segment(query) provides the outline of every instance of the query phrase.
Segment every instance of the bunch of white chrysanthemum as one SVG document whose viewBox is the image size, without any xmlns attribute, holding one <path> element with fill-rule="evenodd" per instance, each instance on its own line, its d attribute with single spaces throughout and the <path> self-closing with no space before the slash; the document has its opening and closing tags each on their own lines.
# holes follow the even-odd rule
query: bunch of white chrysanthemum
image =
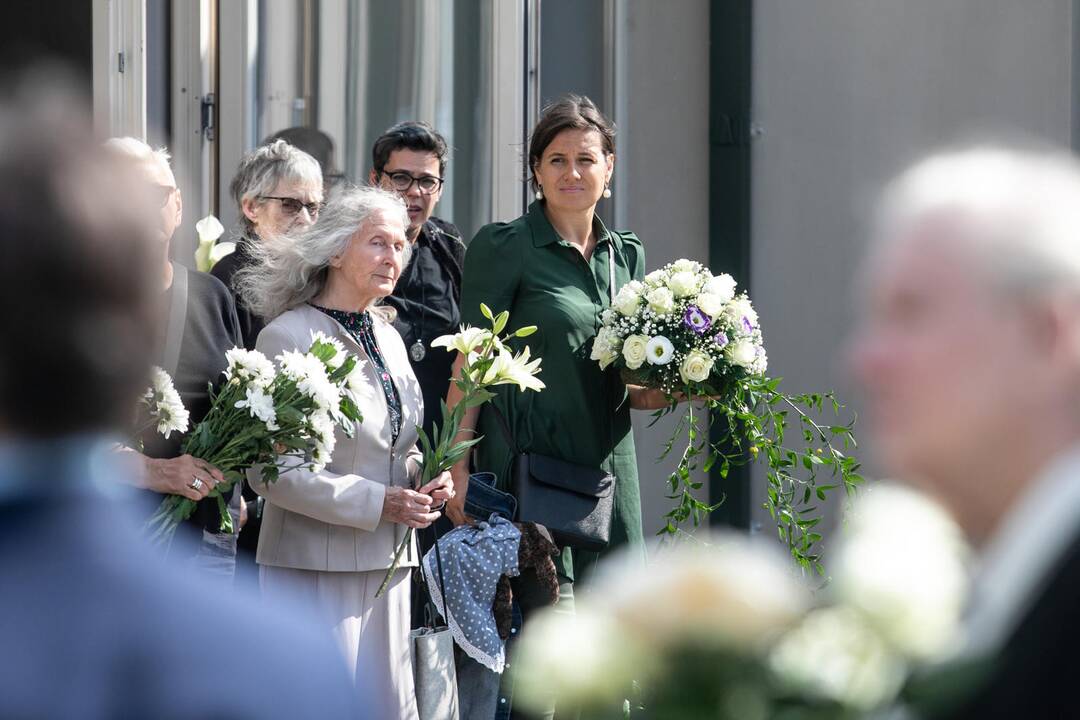
<svg viewBox="0 0 1080 720">
<path fill-rule="evenodd" d="M 167 439 L 173 432 L 182 433 L 187 431 L 189 423 L 189 412 L 184 406 L 170 376 L 162 368 L 154 366 L 151 370 L 151 385 L 143 395 L 142 401 L 147 408 L 150 416 L 156 424 L 156 431 Z"/>
<path fill-rule="evenodd" d="M 307 466 L 317 471 L 329 461 L 335 448 L 337 427 L 350 436 L 361 419 L 356 398 L 367 391 L 362 362 L 347 352 L 341 342 L 322 333 L 314 333 L 308 352 L 288 351 L 277 356 L 278 369 L 262 353 L 235 348 L 227 352 L 226 380 L 213 395 L 210 411 L 183 443 L 182 450 L 219 468 L 227 480 L 217 485 L 209 495 L 217 498 L 225 530 L 231 527 L 223 496 L 249 467 L 262 466 L 263 481 L 272 482 L 281 470 Z M 194 511 L 194 502 L 178 495 L 166 497 L 149 523 L 154 537 L 167 542 L 178 524 Z"/>
</svg>

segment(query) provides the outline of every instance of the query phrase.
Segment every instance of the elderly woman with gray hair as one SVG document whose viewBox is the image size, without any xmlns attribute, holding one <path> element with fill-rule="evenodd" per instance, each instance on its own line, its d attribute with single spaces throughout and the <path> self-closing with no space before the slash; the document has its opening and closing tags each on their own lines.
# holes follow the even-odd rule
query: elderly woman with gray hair
<svg viewBox="0 0 1080 720">
<path fill-rule="evenodd" d="M 210 272 L 235 294 L 244 346 L 252 350 L 264 321 L 244 303 L 235 283 L 235 276 L 238 271 L 253 264 L 252 247 L 259 244 L 262 239 L 296 233 L 313 224 L 318 217 L 323 198 L 323 176 L 318 161 L 308 154 L 282 140 L 275 140 L 253 150 L 243 158 L 229 189 L 237 204 L 242 222 L 235 252 L 216 263 Z"/>
<path fill-rule="evenodd" d="M 363 418 L 351 438 L 339 431 L 330 463 L 321 473 L 299 468 L 283 472 L 275 483 L 263 484 L 257 469 L 249 472 L 249 482 L 267 500 L 257 557 L 263 592 L 298 595 L 331 625 L 345 654 L 360 699 L 372 718 L 413 718 L 417 716 L 410 645 L 410 567 L 417 564 L 415 547 L 411 548 L 383 598 L 374 597 L 407 527 L 425 528 L 440 516 L 441 506 L 454 495 L 449 473 L 415 490 L 421 456 L 416 445 L 423 412 L 422 396 L 400 336 L 390 323 L 389 311 L 377 304 L 392 292 L 411 251 L 405 235 L 408 219 L 403 201 L 397 195 L 375 188 L 347 188 L 332 196 L 318 223 L 297 236 L 268 237 L 251 249 L 257 262 L 237 275 L 241 292 L 251 308 L 270 321 L 258 337 L 256 348 L 271 358 L 290 350 L 307 350 L 314 332 L 324 332 L 362 360 L 369 389 L 358 399 Z"/>
</svg>

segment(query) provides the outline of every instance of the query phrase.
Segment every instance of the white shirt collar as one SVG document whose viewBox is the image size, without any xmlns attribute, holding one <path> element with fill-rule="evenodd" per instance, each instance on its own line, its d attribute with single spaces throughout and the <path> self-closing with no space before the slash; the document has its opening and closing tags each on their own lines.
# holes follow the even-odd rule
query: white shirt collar
<svg viewBox="0 0 1080 720">
<path fill-rule="evenodd" d="M 1002 646 L 1021 621 L 1040 591 L 1053 567 L 1074 539 L 1080 526 L 1080 445 L 1076 445 L 1051 461 L 1021 498 L 1005 516 L 980 557 L 972 588 L 972 600 L 965 622 L 966 640 L 962 654 L 972 656 L 995 652 Z"/>
</svg>

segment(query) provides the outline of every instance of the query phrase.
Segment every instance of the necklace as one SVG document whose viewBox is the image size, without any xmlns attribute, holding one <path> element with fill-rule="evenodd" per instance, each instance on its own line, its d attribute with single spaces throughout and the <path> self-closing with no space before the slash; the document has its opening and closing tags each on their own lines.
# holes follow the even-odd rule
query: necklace
<svg viewBox="0 0 1080 720">
<path fill-rule="evenodd" d="M 419 362 L 423 360 L 426 355 L 426 349 L 423 339 L 423 330 L 426 317 L 426 284 L 425 284 L 420 260 L 417 256 L 416 261 L 413 265 L 417 282 L 420 286 L 421 294 L 421 311 L 419 325 L 415 321 L 412 325 L 413 333 L 416 338 L 415 342 L 410 346 L 409 351 L 411 359 L 415 362 Z M 418 236 L 416 250 L 419 250 L 419 243 L 420 239 Z M 420 232 L 423 233 L 423 227 Z"/>
</svg>

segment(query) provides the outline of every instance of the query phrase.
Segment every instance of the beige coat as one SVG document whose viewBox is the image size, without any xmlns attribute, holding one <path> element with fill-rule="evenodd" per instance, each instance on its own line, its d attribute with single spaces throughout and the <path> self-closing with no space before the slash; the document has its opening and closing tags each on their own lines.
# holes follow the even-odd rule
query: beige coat
<svg viewBox="0 0 1080 720">
<path fill-rule="evenodd" d="M 308 304 L 283 313 L 264 328 L 258 336 L 257 349 L 271 359 L 287 349 L 305 351 L 310 347 L 312 331 L 320 331 L 341 341 L 347 350 L 367 362 L 364 371 L 370 386 L 358 401 L 363 418 L 350 439 L 338 428 L 336 446 L 327 467 L 319 474 L 306 469 L 283 471 L 276 483 L 263 483 L 256 468 L 248 471 L 249 483 L 266 500 L 257 553 L 258 564 L 309 570 L 357 572 L 388 569 L 395 549 L 404 536 L 405 526 L 380 519 L 387 486 L 412 486 L 420 464 L 416 426 L 423 422 L 423 403 L 419 384 L 412 371 L 402 339 L 391 325 L 375 315 L 374 324 L 375 336 L 401 400 L 403 414 L 402 425 L 396 444 L 391 448 L 391 431 L 386 400 L 377 378 L 375 366 L 354 339 L 337 321 Z M 404 566 L 416 565 L 415 541 L 406 555 Z"/>
</svg>

